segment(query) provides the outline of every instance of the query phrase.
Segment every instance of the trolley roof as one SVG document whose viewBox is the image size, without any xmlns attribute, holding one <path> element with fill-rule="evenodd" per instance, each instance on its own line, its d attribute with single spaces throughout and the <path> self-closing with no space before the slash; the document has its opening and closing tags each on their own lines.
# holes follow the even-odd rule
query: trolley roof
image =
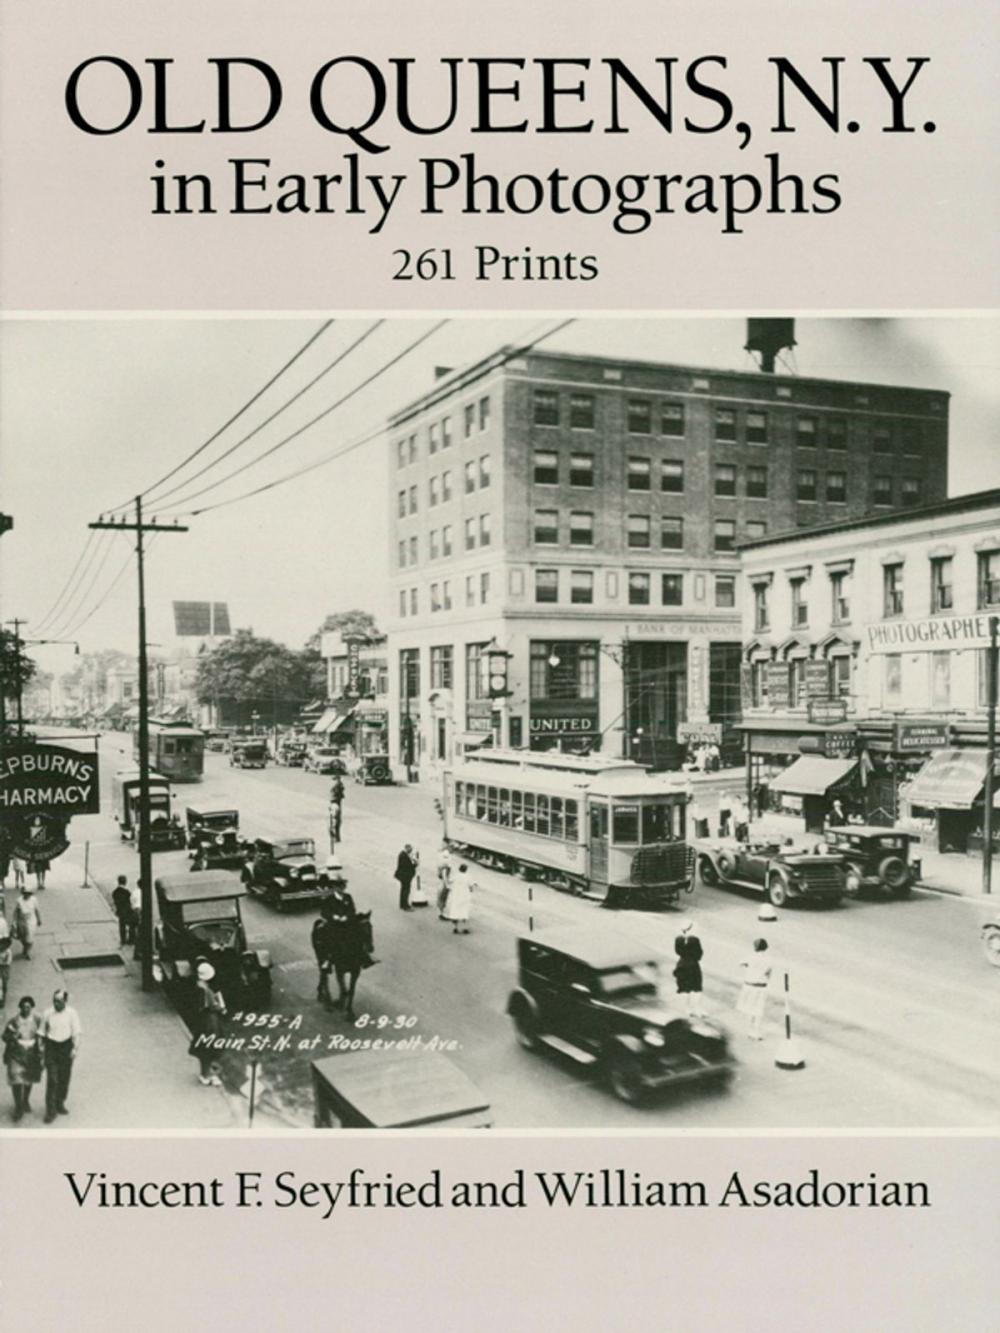
<svg viewBox="0 0 1000 1333">
<path fill-rule="evenodd" d="M 202 730 L 185 723 L 175 723 L 150 719 L 149 724 L 149 730 L 168 734 L 172 736 L 183 737 L 194 737 L 203 738 L 205 734 Z"/>
<path fill-rule="evenodd" d="M 501 767 L 492 769 L 485 765 L 459 764 L 449 771 L 454 780 L 498 788 L 508 788 L 578 799 L 584 795 L 626 800 L 631 799 L 684 795 L 687 790 L 686 778 L 677 774 L 651 774 L 642 769 L 632 772 L 615 770 L 599 774 Z"/>
<path fill-rule="evenodd" d="M 597 970 L 605 970 L 658 960 L 661 954 L 657 949 L 623 934 L 585 925 L 581 926 L 560 926 L 534 933 L 524 940 L 572 957 Z"/>
<path fill-rule="evenodd" d="M 467 753 L 464 760 L 470 763 L 514 767 L 529 770 L 544 770 L 590 774 L 602 773 L 610 770 L 645 771 L 643 767 L 630 760 L 599 754 L 585 756 L 568 754 L 555 751 L 530 751 L 487 747 Z"/>
</svg>

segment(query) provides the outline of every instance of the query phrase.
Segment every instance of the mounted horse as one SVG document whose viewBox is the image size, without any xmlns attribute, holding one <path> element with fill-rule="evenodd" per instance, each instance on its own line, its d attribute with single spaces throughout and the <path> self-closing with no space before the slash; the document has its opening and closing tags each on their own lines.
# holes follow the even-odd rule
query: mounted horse
<svg viewBox="0 0 1000 1333">
<path fill-rule="evenodd" d="M 353 1003 L 357 982 L 361 971 L 373 964 L 373 930 L 371 922 L 371 911 L 337 913 L 329 910 L 329 904 L 324 904 L 324 918 L 314 927 L 313 942 L 320 970 L 319 998 L 332 1008 L 344 1008 L 346 1017 L 351 1021 L 355 1017 Z M 329 995 L 327 979 L 330 970 L 335 973 L 340 994 L 335 1002 Z"/>
</svg>

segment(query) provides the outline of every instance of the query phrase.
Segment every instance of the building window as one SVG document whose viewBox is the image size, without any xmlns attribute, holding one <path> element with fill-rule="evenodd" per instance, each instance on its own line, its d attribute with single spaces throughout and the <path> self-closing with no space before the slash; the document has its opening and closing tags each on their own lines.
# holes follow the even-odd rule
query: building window
<svg viewBox="0 0 1000 1333">
<path fill-rule="evenodd" d="M 420 692 L 420 666 L 419 649 L 400 649 L 399 657 L 401 697 L 406 700 L 419 698 Z"/>
<path fill-rule="evenodd" d="M 714 603 L 717 608 L 732 609 L 736 604 L 736 581 L 735 576 L 727 575 L 716 575 L 714 582 Z"/>
<path fill-rule="evenodd" d="M 661 465 L 661 492 L 668 493 L 684 493 L 684 463 L 680 460 L 662 460 Z"/>
<path fill-rule="evenodd" d="M 428 436 L 429 454 L 434 455 L 439 448 L 440 438 L 439 423 L 432 423 L 428 429 Z"/>
<path fill-rule="evenodd" d="M 808 604 L 804 596 L 805 582 L 803 578 L 790 579 L 791 613 L 791 623 L 793 628 L 800 628 L 808 625 Z"/>
<path fill-rule="evenodd" d="M 440 553 L 438 531 L 432 529 L 429 533 L 429 559 L 432 560 L 439 558 Z"/>
<path fill-rule="evenodd" d="M 557 485 L 559 481 L 559 456 L 557 452 L 545 450 L 535 450 L 533 476 L 535 484 L 542 485 Z"/>
<path fill-rule="evenodd" d="M 474 576 L 470 575 L 465 578 L 465 604 L 467 608 L 475 605 L 475 580 Z"/>
<path fill-rule="evenodd" d="M 530 646 L 529 693 L 533 700 L 560 700 L 567 701 L 596 699 L 598 683 L 598 646 L 596 642 L 558 641 L 532 641 Z"/>
<path fill-rule="evenodd" d="M 571 487 L 592 488 L 594 483 L 594 454 L 577 452 L 570 455 L 570 483 Z"/>
<path fill-rule="evenodd" d="M 409 538 L 409 562 L 412 566 L 418 563 L 418 537 L 415 535 Z"/>
<path fill-rule="evenodd" d="M 452 471 L 446 470 L 441 475 L 441 496 L 442 504 L 450 501 L 452 497 Z"/>
<path fill-rule="evenodd" d="M 886 654 L 884 658 L 884 678 L 885 696 L 887 700 L 898 700 L 902 693 L 902 654 Z"/>
<path fill-rule="evenodd" d="M 442 609 L 446 611 L 452 609 L 451 583 L 450 580 L 445 580 L 442 584 Z"/>
<path fill-rule="evenodd" d="M 789 666 L 789 704 L 791 708 L 799 708 L 805 704 L 805 664 L 807 659 L 803 657 L 790 659 Z"/>
<path fill-rule="evenodd" d="M 627 464 L 627 488 L 632 491 L 649 491 L 651 487 L 651 466 L 649 458 L 635 457 L 629 457 Z"/>
<path fill-rule="evenodd" d="M 406 566 L 406 544 L 405 540 L 398 543 L 398 557 L 397 561 L 398 567 L 402 568 Z"/>
<path fill-rule="evenodd" d="M 828 502 L 845 503 L 847 499 L 847 473 L 838 471 L 826 473 L 826 498 Z"/>
<path fill-rule="evenodd" d="M 484 489 L 489 488 L 491 481 L 491 455 L 482 455 L 479 460 L 479 485 L 480 489 Z"/>
<path fill-rule="evenodd" d="M 476 486 L 476 466 L 474 461 L 470 460 L 464 464 L 464 486 L 466 494 L 474 493 Z"/>
<path fill-rule="evenodd" d="M 559 426 L 559 403 L 558 394 L 552 390 L 542 389 L 535 389 L 533 397 L 533 420 L 535 425 L 546 426 Z"/>
<path fill-rule="evenodd" d="M 407 456 L 407 442 L 405 438 L 397 441 L 397 467 L 400 468 L 406 466 Z"/>
<path fill-rule="evenodd" d="M 428 482 L 428 499 L 429 507 L 435 507 L 439 502 L 439 480 L 437 476 L 432 476 Z"/>
<path fill-rule="evenodd" d="M 876 506 L 892 506 L 892 480 L 891 476 L 876 475 L 873 479 L 873 501 Z"/>
<path fill-rule="evenodd" d="M 408 462 L 411 464 L 417 460 L 418 452 L 418 445 L 417 436 L 414 432 L 408 439 Z"/>
<path fill-rule="evenodd" d="M 752 704 L 756 709 L 766 706 L 768 699 L 768 685 L 767 668 L 769 663 L 765 661 L 753 661 L 750 669 L 751 679 L 751 694 Z"/>
<path fill-rule="evenodd" d="M 661 577 L 661 601 L 664 606 L 680 606 L 683 602 L 683 574 L 664 573 Z"/>
<path fill-rule="evenodd" d="M 753 585 L 754 630 L 758 632 L 769 630 L 768 584 L 763 583 Z"/>
<path fill-rule="evenodd" d="M 647 399 L 636 399 L 627 401 L 627 428 L 629 433 L 647 435 L 651 433 L 652 425 L 652 402 Z"/>
<path fill-rule="evenodd" d="M 841 451 L 847 449 L 847 424 L 845 420 L 838 418 L 828 420 L 826 430 L 826 441 L 828 449 Z"/>
<path fill-rule="evenodd" d="M 748 498 L 768 498 L 768 472 L 765 466 L 748 466 L 746 476 L 746 494 Z"/>
<path fill-rule="evenodd" d="M 713 545 L 715 553 L 733 552 L 735 544 L 735 521 L 727 519 L 717 519 L 714 523 L 714 541 Z"/>
<path fill-rule="evenodd" d="M 830 659 L 831 693 L 834 698 L 849 698 L 852 692 L 852 681 L 853 659 L 849 654 L 841 654 Z"/>
<path fill-rule="evenodd" d="M 480 547 L 488 547 L 491 543 L 491 516 L 488 512 L 479 516 L 479 541 Z"/>
<path fill-rule="evenodd" d="M 466 439 L 470 438 L 473 433 L 475 424 L 475 404 L 468 404 L 464 406 L 463 415 L 463 434 Z"/>
<path fill-rule="evenodd" d="M 718 408 L 715 412 L 714 427 L 715 439 L 723 441 L 734 441 L 736 437 L 736 414 L 734 410 Z"/>
<path fill-rule="evenodd" d="M 450 417 L 444 417 L 441 423 L 442 449 L 446 449 L 450 447 L 452 443 L 452 423 Z"/>
<path fill-rule="evenodd" d="M 468 701 L 479 701 L 489 698 L 488 683 L 485 667 L 485 651 L 488 645 L 484 643 L 466 644 L 465 658 L 466 690 L 466 697 Z"/>
<path fill-rule="evenodd" d="M 411 588 L 410 593 L 410 615 L 413 616 L 417 615 L 419 599 L 417 588 Z"/>
<path fill-rule="evenodd" d="M 751 520 L 746 523 L 746 534 L 747 540 L 760 540 L 767 536 L 767 523 L 761 520 Z"/>
<path fill-rule="evenodd" d="M 558 571 L 553 569 L 536 569 L 535 574 L 535 603 L 558 603 Z"/>
<path fill-rule="evenodd" d="M 951 656 L 950 652 L 935 652 L 930 655 L 930 693 L 932 707 L 943 708 L 949 708 L 951 700 L 951 691 L 950 670 Z"/>
<path fill-rule="evenodd" d="M 398 492 L 398 517 L 405 517 L 407 510 L 407 492 L 405 489 Z"/>
<path fill-rule="evenodd" d="M 451 524 L 442 526 L 441 533 L 441 547 L 442 557 L 448 557 L 452 554 L 453 548 L 453 529 Z"/>
<path fill-rule="evenodd" d="M 830 580 L 832 603 L 831 620 L 834 625 L 847 623 L 850 619 L 850 593 L 849 576 L 846 571 L 841 571 L 830 574 Z"/>
<path fill-rule="evenodd" d="M 634 572 L 628 574 L 628 600 L 630 605 L 650 605 L 650 574 Z"/>
<path fill-rule="evenodd" d="M 797 479 L 797 500 L 802 501 L 816 501 L 816 492 L 817 474 L 815 470 L 810 469 L 798 470 Z"/>
<path fill-rule="evenodd" d="M 977 600 L 979 609 L 990 608 L 1000 606 L 1000 550 L 979 553 L 978 557 Z"/>
<path fill-rule="evenodd" d="M 570 591 L 570 602 L 576 604 L 593 604 L 594 579 L 593 572 L 588 570 L 572 570 L 571 574 Z"/>
<path fill-rule="evenodd" d="M 875 452 L 891 454 L 893 451 L 893 437 L 891 427 L 885 426 L 876 426 L 873 430 L 873 447 Z"/>
<path fill-rule="evenodd" d="M 904 608 L 903 585 L 903 567 L 902 563 L 888 564 L 883 567 L 883 582 L 884 598 L 883 615 L 885 619 L 903 615 Z"/>
<path fill-rule="evenodd" d="M 716 496 L 732 497 L 736 495 L 736 466 L 725 464 L 716 464 L 715 472 L 714 492 Z"/>
<path fill-rule="evenodd" d="M 932 613 L 953 609 L 952 574 L 952 566 L 953 562 L 951 557 L 931 558 L 930 564 L 931 580 L 931 609 Z"/>
<path fill-rule="evenodd" d="M 480 604 L 487 604 L 489 600 L 490 580 L 490 575 L 489 571 L 485 571 L 480 574 Z"/>
<path fill-rule="evenodd" d="M 430 689 L 451 689 L 453 685 L 453 648 L 449 645 L 443 646 L 432 646 L 430 650 Z"/>
<path fill-rule="evenodd" d="M 484 432 L 489 428 L 491 416 L 491 402 L 489 396 L 485 396 L 479 400 L 478 408 L 479 422 L 479 428 L 480 432 Z"/>
<path fill-rule="evenodd" d="M 817 419 L 813 416 L 798 416 L 796 424 L 796 444 L 801 447 L 816 447 Z"/>
<path fill-rule="evenodd" d="M 902 477 L 902 484 L 901 495 L 903 505 L 908 506 L 918 505 L 922 498 L 922 482 L 920 478 L 908 477 Z"/>
<path fill-rule="evenodd" d="M 570 545 L 576 545 L 593 546 L 593 514 L 589 512 L 573 511 L 570 514 Z"/>
<path fill-rule="evenodd" d="M 579 393 L 572 393 L 570 397 L 570 428 L 575 429 L 594 429 L 595 423 L 595 402 L 593 394 Z"/>
<path fill-rule="evenodd" d="M 666 436 L 675 437 L 683 437 L 685 433 L 685 409 L 683 403 L 667 403 L 661 404 L 661 433 Z"/>
<path fill-rule="evenodd" d="M 768 440 L 768 420 L 766 412 L 756 411 L 748 411 L 746 417 L 746 435 L 747 443 L 756 445 L 767 444 Z"/>
<path fill-rule="evenodd" d="M 662 516 L 660 521 L 661 539 L 660 544 L 662 550 L 683 550 L 684 540 L 683 517 Z"/>
<path fill-rule="evenodd" d="M 649 515 L 630 515 L 627 519 L 627 546 L 631 549 L 650 549 L 651 523 Z"/>
<path fill-rule="evenodd" d="M 440 588 L 439 583 L 430 583 L 430 608 L 431 612 L 436 612 L 441 609 Z"/>
<path fill-rule="evenodd" d="M 476 546 L 475 523 L 475 518 L 467 518 L 464 523 L 464 533 L 465 547 L 466 551 L 474 550 Z"/>
<path fill-rule="evenodd" d="M 417 513 L 418 505 L 417 486 L 414 485 L 409 488 L 409 513 L 412 515 Z"/>
<path fill-rule="evenodd" d="M 400 617 L 406 617 L 407 597 L 406 590 L 400 590 L 399 595 L 399 613 Z"/>
</svg>

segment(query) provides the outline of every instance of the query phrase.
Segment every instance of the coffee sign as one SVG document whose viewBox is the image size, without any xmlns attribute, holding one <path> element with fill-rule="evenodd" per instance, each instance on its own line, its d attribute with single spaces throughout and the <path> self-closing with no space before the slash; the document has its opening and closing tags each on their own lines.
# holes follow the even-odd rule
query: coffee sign
<svg viewBox="0 0 1000 1333">
<path fill-rule="evenodd" d="M 42 745 L 17 745 L 8 749 L 0 759 L 0 815 L 6 819 L 37 814 L 51 814 L 66 819 L 77 814 L 98 813 L 100 808 L 97 753 L 81 752 L 57 746 Z"/>
</svg>

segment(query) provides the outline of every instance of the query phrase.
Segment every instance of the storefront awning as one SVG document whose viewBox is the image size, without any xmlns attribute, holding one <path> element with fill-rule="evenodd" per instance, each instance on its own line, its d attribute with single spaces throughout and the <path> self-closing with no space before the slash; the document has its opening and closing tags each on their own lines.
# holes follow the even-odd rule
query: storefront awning
<svg viewBox="0 0 1000 1333">
<path fill-rule="evenodd" d="M 987 767 L 987 752 L 983 749 L 942 750 L 929 759 L 906 790 L 904 795 L 910 804 L 939 809 L 969 809 L 981 792 L 985 782 Z"/>
<path fill-rule="evenodd" d="M 856 759 L 834 759 L 817 756 L 804 756 L 792 763 L 790 767 L 772 781 L 771 785 L 776 790 L 787 794 L 804 795 L 824 795 L 832 788 L 843 783 L 856 766 Z"/>
<path fill-rule="evenodd" d="M 355 711 L 355 705 L 351 705 L 345 708 L 334 708 L 326 709 L 312 728 L 312 733 L 318 735 L 324 734 L 331 735 L 345 724 Z"/>
</svg>

